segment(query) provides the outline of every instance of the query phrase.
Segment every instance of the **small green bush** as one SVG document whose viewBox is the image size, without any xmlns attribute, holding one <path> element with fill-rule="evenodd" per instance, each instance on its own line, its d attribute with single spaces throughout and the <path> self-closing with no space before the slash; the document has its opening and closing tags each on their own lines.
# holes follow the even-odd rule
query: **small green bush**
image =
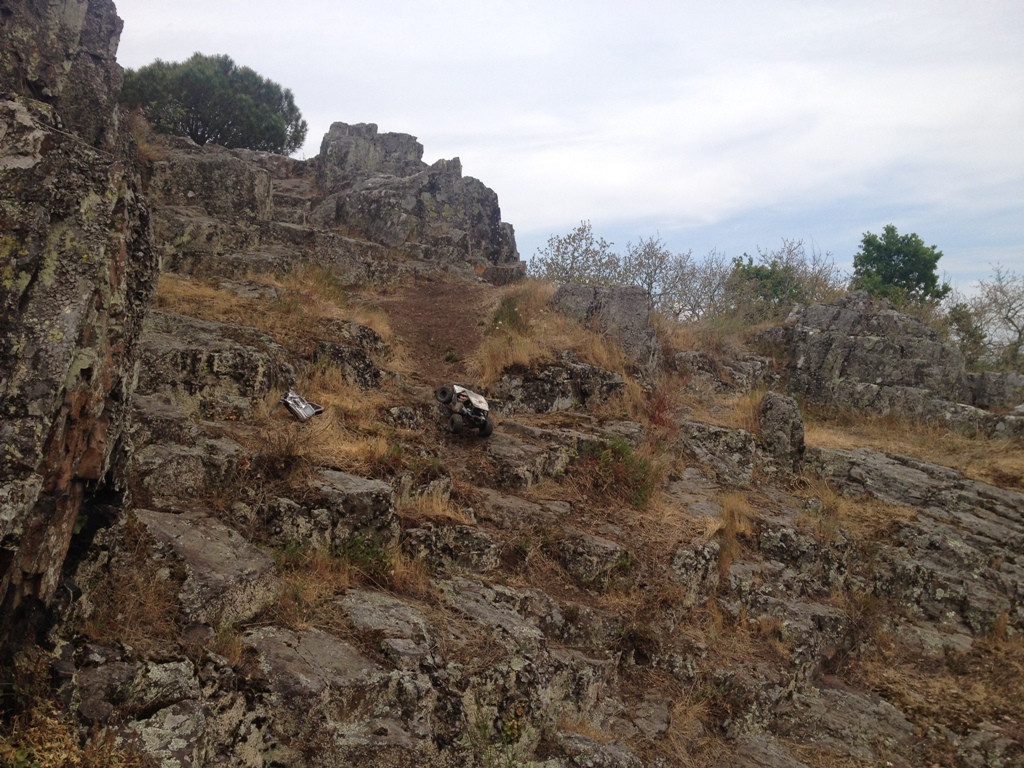
<svg viewBox="0 0 1024 768">
<path fill-rule="evenodd" d="M 625 439 L 617 438 L 612 440 L 588 446 L 584 449 L 578 475 L 586 485 L 596 492 L 618 498 L 637 509 L 646 506 L 657 488 L 660 476 L 657 466 L 649 459 L 637 453 Z"/>
</svg>

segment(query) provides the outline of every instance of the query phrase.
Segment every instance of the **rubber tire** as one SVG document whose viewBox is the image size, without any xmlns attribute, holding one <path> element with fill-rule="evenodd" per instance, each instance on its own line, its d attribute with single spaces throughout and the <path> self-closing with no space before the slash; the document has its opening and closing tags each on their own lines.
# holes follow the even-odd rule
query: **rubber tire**
<svg viewBox="0 0 1024 768">
<path fill-rule="evenodd" d="M 459 434 L 463 432 L 465 428 L 465 422 L 463 416 L 459 414 L 452 414 L 449 422 L 451 431 L 455 434 Z"/>
<path fill-rule="evenodd" d="M 445 385 L 440 387 L 436 390 L 435 395 L 438 401 L 444 404 L 448 404 L 452 402 L 454 395 L 454 388 L 448 385 Z"/>
<path fill-rule="evenodd" d="M 490 417 L 488 416 L 484 424 L 479 427 L 479 432 L 480 436 L 485 438 L 490 436 L 493 432 L 494 424 Z"/>
</svg>

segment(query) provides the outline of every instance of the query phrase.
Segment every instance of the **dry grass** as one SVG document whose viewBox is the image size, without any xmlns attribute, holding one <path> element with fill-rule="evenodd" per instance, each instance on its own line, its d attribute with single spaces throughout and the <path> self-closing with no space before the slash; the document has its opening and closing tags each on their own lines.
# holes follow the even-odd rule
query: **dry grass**
<svg viewBox="0 0 1024 768">
<path fill-rule="evenodd" d="M 141 109 L 135 109 L 127 113 L 125 120 L 125 124 L 136 143 L 136 159 L 144 166 L 148 166 L 157 161 L 165 159 L 167 155 L 167 150 L 160 142 L 159 138 L 146 118 Z"/>
<path fill-rule="evenodd" d="M 421 600 L 433 600 L 436 596 L 429 567 L 423 560 L 411 558 L 401 551 L 396 551 L 391 559 L 391 570 L 388 575 L 388 585 L 391 592 Z"/>
<path fill-rule="evenodd" d="M 1019 441 L 981 436 L 969 436 L 948 430 L 939 425 L 927 424 L 890 417 L 877 417 L 861 414 L 854 418 L 824 420 L 805 416 L 805 439 L 808 445 L 825 448 L 848 450 L 863 448 L 909 456 L 956 469 L 971 478 L 1007 488 L 1024 489 L 1024 448 Z"/>
<path fill-rule="evenodd" d="M 1018 743 L 1024 742 L 1024 641 L 1020 635 L 1008 636 L 1004 626 L 997 625 L 990 635 L 976 639 L 968 651 L 947 650 L 941 657 L 923 657 L 908 647 L 896 634 L 882 633 L 853 660 L 848 675 L 854 683 L 877 692 L 911 717 L 921 729 L 940 725 L 962 735 L 976 729 L 979 722 L 989 722 L 999 727 L 1007 738 Z"/>
<path fill-rule="evenodd" d="M 585 363 L 626 376 L 629 364 L 621 347 L 596 329 L 588 329 L 554 309 L 550 303 L 556 290 L 552 284 L 534 280 L 528 280 L 505 288 L 500 291 L 484 338 L 478 350 L 468 362 L 474 375 L 485 386 L 494 384 L 506 368 L 515 365 L 527 366 L 555 360 L 565 351 L 572 351 Z"/>
<path fill-rule="evenodd" d="M 708 726 L 714 715 L 708 699 L 700 696 L 699 692 L 691 689 L 673 703 L 670 713 L 669 725 L 665 733 L 662 751 L 672 760 L 672 764 L 686 768 L 703 768 L 707 766 L 718 765 L 725 751 L 724 745 L 720 739 L 715 738 Z"/>
<path fill-rule="evenodd" d="M 244 298 L 229 290 L 219 288 L 211 282 L 167 273 L 160 276 L 154 304 L 157 309 L 211 321 L 237 324 L 255 328 L 294 348 L 301 349 L 307 344 L 313 328 L 324 340 L 330 340 L 327 325 L 330 321 L 352 321 L 371 328 L 388 344 L 395 339 L 385 315 L 345 288 L 328 268 L 305 265 L 297 268 L 283 277 L 265 274 L 249 274 L 245 280 L 277 289 L 278 297 L 274 300 Z"/>
<path fill-rule="evenodd" d="M 423 494 L 408 496 L 399 499 L 396 505 L 396 512 L 405 524 L 416 526 L 425 522 L 436 522 L 465 525 L 473 524 L 473 519 L 464 512 L 446 495 L 440 492 L 431 492 Z"/>
<path fill-rule="evenodd" d="M 854 498 L 839 493 L 824 479 L 807 473 L 801 488 L 794 492 L 802 498 L 816 502 L 817 509 L 807 514 L 822 541 L 832 541 L 837 529 L 841 529 L 858 541 L 866 542 L 875 540 L 892 529 L 894 524 L 915 520 L 918 514 L 913 508 L 888 502 L 866 495 Z"/>
<path fill-rule="evenodd" d="M 751 538 L 755 531 L 755 522 L 754 509 L 744 492 L 733 491 L 720 494 L 716 500 L 722 509 L 720 526 L 718 533 L 720 541 L 719 564 L 720 577 L 726 578 L 732 564 L 742 548 L 742 540 Z"/>
<path fill-rule="evenodd" d="M 593 724 L 580 713 L 575 712 L 571 714 L 563 713 L 558 720 L 558 731 L 563 732 L 574 733 L 584 736 L 592 741 L 603 744 L 614 741 L 615 735 Z"/>
<path fill-rule="evenodd" d="M 655 497 L 664 476 L 665 467 L 662 453 L 647 445 L 634 449 L 626 440 L 614 439 L 596 445 L 588 446 L 570 469 L 569 482 L 583 496 L 596 500 L 613 500 L 638 510 L 646 508 Z"/>
<path fill-rule="evenodd" d="M 484 386 L 491 386 L 499 380 L 505 370 L 513 366 L 521 366 L 528 367 L 534 364 L 548 361 L 552 359 L 550 346 L 530 337 L 507 331 L 491 332 L 485 336 L 469 363 L 476 379 Z"/>
<path fill-rule="evenodd" d="M 150 557 L 152 541 L 140 523 L 131 518 L 124 527 L 121 541 L 108 565 L 98 577 L 91 589 L 90 611 L 78 619 L 77 630 L 92 641 L 105 645 L 127 644 L 143 653 L 161 651 L 174 644 L 178 636 L 177 620 L 179 613 L 178 595 L 182 578 L 167 569 L 161 569 L 156 561 Z"/>
<path fill-rule="evenodd" d="M 759 433 L 758 415 L 760 404 L 767 392 L 762 389 L 755 389 L 743 393 L 726 395 L 714 395 L 710 394 L 698 395 L 691 394 L 682 396 L 681 401 L 690 413 L 689 418 L 695 421 L 733 429 L 744 429 L 755 435 Z"/>
<path fill-rule="evenodd" d="M 405 446 L 418 443 L 421 436 L 396 430 L 380 422 L 379 412 L 387 403 L 387 397 L 378 390 L 363 391 L 347 383 L 335 369 L 316 368 L 302 377 L 297 385 L 308 400 L 324 406 L 325 412 L 305 423 L 296 422 L 284 408 L 276 405 L 281 393 L 272 394 L 254 416 L 254 424 L 246 429 L 234 430 L 233 436 L 247 447 L 251 455 L 247 466 L 241 467 L 244 482 L 250 487 L 263 485 L 271 481 L 288 486 L 301 485 L 313 467 L 329 467 L 374 476 L 389 476 L 402 469 L 407 462 Z"/>
<path fill-rule="evenodd" d="M 0 766 L 14 768 L 156 768 L 153 759 L 127 746 L 116 744 L 113 731 L 93 731 L 83 741 L 79 736 L 76 718 L 62 709 L 54 700 L 39 701 L 8 724 L 0 725 Z"/>
<path fill-rule="evenodd" d="M 346 561 L 320 548 L 308 550 L 294 545 L 277 553 L 277 561 L 282 581 L 281 591 L 277 602 L 270 611 L 275 622 L 296 630 L 301 630 L 316 627 L 331 630 L 345 629 L 346 625 L 334 599 L 357 581 L 353 566 Z"/>
</svg>

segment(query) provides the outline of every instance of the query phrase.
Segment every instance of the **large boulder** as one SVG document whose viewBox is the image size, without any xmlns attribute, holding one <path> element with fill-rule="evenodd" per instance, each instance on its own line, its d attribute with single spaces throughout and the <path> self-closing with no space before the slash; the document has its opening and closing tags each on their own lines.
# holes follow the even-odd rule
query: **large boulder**
<svg viewBox="0 0 1024 768">
<path fill-rule="evenodd" d="M 351 125 L 336 121 L 322 140 L 320 152 L 316 162 L 318 183 L 325 194 L 330 195 L 353 187 L 355 183 L 376 176 L 411 176 L 423 170 L 427 166 L 423 161 L 423 146 L 412 135 L 396 133 L 379 133 L 377 124 L 359 124 Z"/>
<path fill-rule="evenodd" d="M 653 371 L 657 369 L 660 355 L 655 332 L 650 323 L 650 310 L 646 294 L 641 287 L 633 286 L 594 286 L 568 283 L 559 287 L 552 302 L 558 310 L 589 328 L 594 328 L 616 340 L 628 357 L 645 370 Z"/>
<path fill-rule="evenodd" d="M 10 615 L 22 607 L 48 602 L 54 593 L 82 500 L 99 484 L 119 482 L 110 473 L 112 452 L 120 437 L 134 386 L 138 339 L 155 280 L 155 260 L 150 243 L 148 213 L 139 195 L 140 181 L 134 165 L 134 149 L 112 111 L 121 72 L 112 59 L 120 27 L 111 3 L 101 1 L 54 4 L 11 1 L 0 5 L 4 43 L 0 63 L 4 86 L 21 95 L 15 100 L 0 100 L 0 381 L 0 636 L 16 625 Z"/>
<path fill-rule="evenodd" d="M 802 394 L 819 398 L 832 396 L 846 380 L 870 383 L 881 386 L 913 387 L 928 390 L 934 397 L 956 402 L 971 403 L 970 389 L 962 356 L 954 346 L 942 342 L 934 331 L 917 319 L 900 313 L 862 292 L 853 292 L 830 304 L 815 304 L 801 311 L 790 331 L 792 359 L 791 378 L 795 389 Z"/>
</svg>

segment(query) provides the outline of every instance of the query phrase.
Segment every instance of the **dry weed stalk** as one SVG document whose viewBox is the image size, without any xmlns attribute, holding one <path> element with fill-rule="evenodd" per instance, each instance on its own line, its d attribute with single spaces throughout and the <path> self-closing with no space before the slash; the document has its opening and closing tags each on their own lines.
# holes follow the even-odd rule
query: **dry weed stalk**
<svg viewBox="0 0 1024 768">
<path fill-rule="evenodd" d="M 719 570 L 721 578 L 727 578 L 731 566 L 742 546 L 741 539 L 750 538 L 754 532 L 754 510 L 746 495 L 742 492 L 735 491 L 722 494 L 716 499 L 722 510 L 721 515 L 719 563 Z"/>
</svg>

